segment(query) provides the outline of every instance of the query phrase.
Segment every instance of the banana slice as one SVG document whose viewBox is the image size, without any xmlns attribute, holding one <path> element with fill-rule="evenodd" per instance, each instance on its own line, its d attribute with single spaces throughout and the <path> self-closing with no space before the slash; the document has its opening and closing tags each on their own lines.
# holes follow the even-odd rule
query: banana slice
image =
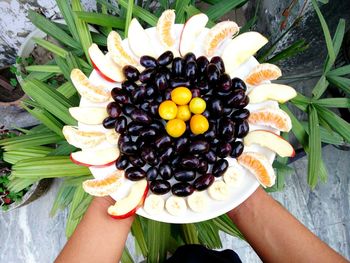
<svg viewBox="0 0 350 263">
<path fill-rule="evenodd" d="M 208 191 L 209 195 L 215 200 L 222 201 L 227 199 L 229 195 L 228 187 L 226 183 L 222 181 L 216 181 L 209 187 Z"/>
<path fill-rule="evenodd" d="M 96 146 L 105 140 L 105 134 L 101 132 L 85 131 L 81 131 L 71 126 L 65 126 L 63 127 L 62 132 L 68 143 L 78 148 L 84 149 L 91 148 L 95 147 Z"/>
<path fill-rule="evenodd" d="M 229 167 L 223 176 L 223 178 L 226 184 L 230 187 L 235 187 L 240 184 L 243 178 L 244 172 L 243 168 L 240 165 L 236 164 L 234 165 Z"/>
<path fill-rule="evenodd" d="M 105 135 L 106 136 L 106 140 L 111 144 L 114 145 L 118 145 L 118 141 L 120 136 L 121 135 L 114 130 L 115 129 L 110 129 L 112 130 L 108 130 Z"/>
<path fill-rule="evenodd" d="M 170 214 L 175 216 L 179 216 L 185 213 L 187 208 L 187 206 L 184 198 L 179 197 L 175 196 L 172 196 L 168 198 L 165 205 L 167 210 Z"/>
<path fill-rule="evenodd" d="M 164 199 L 158 195 L 150 194 L 146 199 L 143 207 L 148 214 L 153 215 L 157 215 L 163 212 L 165 203 Z"/>
<path fill-rule="evenodd" d="M 187 201 L 188 205 L 194 212 L 198 212 L 199 213 L 203 212 L 208 209 L 207 202 L 208 204 L 208 199 L 205 193 L 203 192 L 194 192 L 193 194 L 188 197 Z"/>
<path fill-rule="evenodd" d="M 76 68 L 71 71 L 71 73 L 70 77 L 73 84 L 81 96 L 92 102 L 98 102 L 96 103 L 104 102 L 108 101 L 110 97 L 110 92 L 106 91 L 103 86 L 99 86 L 92 84 L 86 75 L 79 69 Z"/>
</svg>

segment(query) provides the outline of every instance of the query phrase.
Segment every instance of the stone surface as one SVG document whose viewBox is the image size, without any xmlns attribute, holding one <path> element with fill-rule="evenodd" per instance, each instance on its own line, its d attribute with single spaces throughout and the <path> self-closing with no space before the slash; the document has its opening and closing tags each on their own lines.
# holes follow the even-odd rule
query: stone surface
<svg viewBox="0 0 350 263">
<path fill-rule="evenodd" d="M 306 176 L 307 170 L 305 157 L 292 164 L 297 172 L 286 178 L 286 187 L 283 192 L 273 193 L 272 196 L 291 212 L 301 222 L 324 241 L 346 258 L 350 259 L 350 220 L 349 207 L 350 199 L 349 168 L 350 152 L 343 152 L 331 146 L 323 148 L 323 156 L 327 167 L 330 172 L 328 183 L 320 185 L 311 192 L 306 185 Z M 67 216 L 67 211 L 60 212 L 55 218 L 49 218 L 49 213 L 56 194 L 59 182 L 56 180 L 48 193 L 27 206 L 0 216 L 0 233 L 2 240 L 0 244 L 0 261 L 15 262 L 52 262 L 62 248 L 66 241 L 65 234 L 65 223 Z M 230 248 L 235 250 L 244 262 L 261 262 L 258 256 L 246 242 L 234 237 L 221 233 L 224 249 Z M 127 245 L 136 262 L 140 262 L 143 258 L 136 254 L 133 237 L 129 235 Z"/>
</svg>

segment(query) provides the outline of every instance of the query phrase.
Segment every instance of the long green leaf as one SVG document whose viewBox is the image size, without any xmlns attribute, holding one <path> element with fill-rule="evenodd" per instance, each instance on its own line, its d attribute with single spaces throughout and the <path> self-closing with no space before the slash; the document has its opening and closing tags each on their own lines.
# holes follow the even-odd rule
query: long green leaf
<svg viewBox="0 0 350 263">
<path fill-rule="evenodd" d="M 31 147 L 56 143 L 62 140 L 62 138 L 56 134 L 50 131 L 46 131 L 42 133 L 37 133 L 22 135 L 17 137 L 6 139 L 0 140 L 0 146 L 4 146 L 3 147 L 6 151 L 15 150 L 19 150 L 26 147 Z"/>
<path fill-rule="evenodd" d="M 74 146 L 70 145 L 67 141 L 63 141 L 57 148 L 48 154 L 48 156 L 66 156 L 71 155 L 69 154 L 73 152 L 77 149 Z"/>
<path fill-rule="evenodd" d="M 72 83 L 68 81 L 68 82 L 63 83 L 62 85 L 57 88 L 57 91 L 67 98 L 69 99 L 70 98 L 76 94 L 77 92 L 75 88 Z"/>
<path fill-rule="evenodd" d="M 9 184 L 8 183 L 8 188 L 11 192 L 15 192 L 16 193 L 21 191 L 31 185 L 37 182 L 39 180 L 35 179 L 31 179 L 15 178 L 11 178 Z"/>
<path fill-rule="evenodd" d="M 220 2 L 207 9 L 206 13 L 209 18 L 210 19 L 214 21 L 215 21 L 224 15 L 229 12 L 236 7 L 245 2 L 247 1 L 245 0 L 221 0 Z"/>
<path fill-rule="evenodd" d="M 350 99 L 348 98 L 327 98 L 323 99 L 320 99 L 313 102 L 315 104 L 319 105 L 319 106 L 335 108 L 350 108 Z"/>
<path fill-rule="evenodd" d="M 132 11 L 134 16 L 142 20 L 147 23 L 152 27 L 157 25 L 158 17 L 154 15 L 148 11 L 136 5 L 135 4 Z M 117 1 L 120 5 L 126 9 L 128 9 L 128 2 L 125 0 L 117 0 Z"/>
<path fill-rule="evenodd" d="M 72 10 L 70 3 L 70 1 L 64 0 L 56 0 L 56 3 L 59 8 L 62 15 L 66 24 L 69 29 L 70 32 L 75 40 L 79 41 L 79 37 L 77 29 L 75 24 L 74 21 Z"/>
<path fill-rule="evenodd" d="M 194 224 L 183 224 L 182 226 L 181 224 L 183 235 L 183 240 L 184 240 L 186 244 L 199 244 L 198 235 L 197 229 Z"/>
<path fill-rule="evenodd" d="M 185 15 L 185 8 L 190 4 L 190 0 L 176 0 L 175 5 L 176 19 L 176 23 L 185 23 L 186 18 Z"/>
<path fill-rule="evenodd" d="M 51 88 L 39 81 L 35 80 L 30 80 L 23 83 L 22 87 L 25 92 L 34 100 L 38 103 L 45 109 L 56 117 L 61 120 L 66 124 L 72 125 L 76 125 L 76 121 L 69 113 L 68 109 L 73 106 L 62 94 Z"/>
<path fill-rule="evenodd" d="M 312 104 L 308 106 L 309 122 L 309 149 L 308 172 L 308 184 L 313 188 L 315 187 L 318 181 L 319 165 L 322 158 L 321 153 L 321 142 L 318 117 L 317 111 L 313 105 Z"/>
<path fill-rule="evenodd" d="M 325 91 L 329 85 L 329 83 L 325 75 L 322 75 L 321 77 L 316 84 L 312 91 L 313 97 L 316 99 L 320 98 Z"/>
<path fill-rule="evenodd" d="M 350 124 L 344 120 L 336 114 L 328 109 L 325 108 L 317 105 L 315 105 L 316 108 L 319 114 L 319 117 L 322 119 L 338 133 L 348 142 L 350 142 Z"/>
<path fill-rule="evenodd" d="M 231 220 L 227 215 L 228 214 L 225 214 L 211 220 L 213 224 L 214 224 L 222 231 L 230 235 L 244 239 L 243 235 L 241 233 L 237 227 L 235 226 Z"/>
<path fill-rule="evenodd" d="M 330 76 L 341 76 L 350 74 L 350 65 L 346 65 L 335 69 L 328 72 L 326 76 L 327 76 L 327 78 Z"/>
<path fill-rule="evenodd" d="M 125 24 L 124 27 L 125 27 L 124 31 L 126 36 L 128 35 L 128 31 L 130 23 L 132 18 L 132 14 L 134 6 L 134 0 L 128 0 L 128 6 L 125 20 Z"/>
<path fill-rule="evenodd" d="M 196 223 L 195 225 L 198 231 L 198 235 L 200 243 L 212 249 L 215 249 L 223 247 L 222 246 L 221 240 L 219 235 L 219 231 L 218 227 L 214 224 L 211 223 L 211 221 L 202 221 L 204 222 Z"/>
<path fill-rule="evenodd" d="M 21 150 L 17 150 L 7 151 L 3 153 L 3 160 L 8 163 L 14 164 L 19 161 L 26 159 L 37 157 L 43 157 L 53 151 L 53 149 L 48 147 L 40 146 L 35 146 L 37 147 L 22 148 Z"/>
<path fill-rule="evenodd" d="M 121 263 L 134 263 L 134 262 L 130 253 L 127 247 L 125 245 L 121 259 Z"/>
<path fill-rule="evenodd" d="M 81 11 L 75 11 L 76 16 L 81 20 L 88 23 L 106 27 L 118 28 L 119 29 L 124 29 L 125 25 L 125 21 L 122 19 L 111 15 L 98 13 Z"/>
<path fill-rule="evenodd" d="M 73 48 L 78 49 L 80 47 L 79 43 L 64 31 L 48 19 L 39 14 L 32 10 L 29 10 L 28 13 L 29 18 L 34 25 L 41 30 L 54 38 L 64 44 Z"/>
<path fill-rule="evenodd" d="M 327 80 L 332 84 L 341 89 L 348 94 L 350 94 L 350 79 L 348 78 L 336 76 L 331 75 L 327 75 Z"/>
<path fill-rule="evenodd" d="M 325 143 L 336 145 L 340 145 L 344 144 L 344 141 L 342 137 L 337 133 L 332 130 L 330 131 L 324 127 L 323 126 L 319 126 L 320 130 L 320 133 L 321 141 Z M 309 134 L 308 125 L 308 123 L 306 122 L 302 122 L 302 124 L 306 132 Z M 321 119 L 320 122 L 321 124 Z"/>
<path fill-rule="evenodd" d="M 140 219 L 142 218 L 138 216 L 136 216 L 131 228 L 131 232 L 135 238 L 135 245 L 140 249 L 143 256 L 146 257 L 147 257 L 148 253 L 148 248 L 145 237 L 144 236 L 145 231 L 144 233 Z"/>
<path fill-rule="evenodd" d="M 50 214 L 51 217 L 55 216 L 58 210 L 66 208 L 71 202 L 73 198 L 75 189 L 75 187 L 71 186 L 66 186 L 62 183 L 61 183 L 57 194 L 56 195 L 55 200 L 53 204 L 51 209 Z"/>
<path fill-rule="evenodd" d="M 68 52 L 64 49 L 58 46 L 57 45 L 50 42 L 41 38 L 33 38 L 34 42 L 39 45 L 57 55 L 64 58 L 67 54 Z"/>
<path fill-rule="evenodd" d="M 336 58 L 334 47 L 332 41 L 332 40 L 328 26 L 317 4 L 316 0 L 312 0 L 312 4 L 316 12 L 318 17 L 321 24 L 321 25 L 325 39 L 328 52 L 328 58 L 329 62 L 327 63 L 333 64 Z"/>
<path fill-rule="evenodd" d="M 80 0 L 72 0 L 72 6 L 73 16 L 78 33 L 80 41 L 81 44 L 85 54 L 86 58 L 89 62 L 90 65 L 91 63 L 89 55 L 88 50 L 92 43 L 92 39 L 91 36 L 87 23 L 82 20 L 78 18 L 76 12 L 79 11 L 83 11 Z"/>
<path fill-rule="evenodd" d="M 306 50 L 309 46 L 305 41 L 304 39 L 301 39 L 296 41 L 289 46 L 275 54 L 270 58 L 266 60 L 266 62 L 271 63 L 276 63 L 277 61 L 284 60 L 288 58 L 293 57 L 302 52 Z"/>
<path fill-rule="evenodd" d="M 158 262 L 159 258 L 159 250 L 160 246 L 159 235 L 160 222 L 149 219 L 147 221 L 147 230 L 146 228 L 147 237 L 146 235 L 147 244 L 149 244 L 148 249 L 147 263 L 148 262 Z"/>
<path fill-rule="evenodd" d="M 26 66 L 25 69 L 29 72 L 38 72 L 55 73 L 62 73 L 60 67 L 56 65 L 32 65 L 30 66 Z"/>
</svg>

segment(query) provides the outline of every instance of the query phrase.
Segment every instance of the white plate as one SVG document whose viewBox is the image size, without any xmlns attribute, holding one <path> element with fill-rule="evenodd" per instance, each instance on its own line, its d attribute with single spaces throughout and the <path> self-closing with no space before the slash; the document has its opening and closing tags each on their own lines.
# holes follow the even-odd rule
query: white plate
<svg viewBox="0 0 350 263">
<path fill-rule="evenodd" d="M 236 207 L 248 198 L 257 188 L 259 184 L 253 175 L 245 170 L 244 178 L 238 186 L 229 189 L 230 195 L 228 199 L 224 201 L 215 201 L 208 196 L 209 201 L 206 212 L 200 213 L 193 212 L 188 206 L 186 213 L 181 216 L 173 216 L 164 209 L 163 213 L 154 216 L 150 215 L 142 208 L 137 210 L 137 214 L 147 218 L 162 222 L 173 223 L 193 223 L 208 220 L 219 216 L 231 210 Z M 244 79 L 251 69 L 259 63 L 252 57 L 240 67 L 239 67 L 231 77 L 239 77 Z M 155 28 L 150 28 L 146 30 L 151 39 L 152 44 L 157 55 L 161 54 L 166 50 L 159 44 Z M 123 186 L 115 193 L 110 196 L 114 199 L 119 200 L 127 195 L 133 182 L 124 178 Z M 90 167 L 91 172 L 95 178 L 102 178 L 117 169 L 113 165 L 111 166 L 102 168 Z M 101 78 L 95 70 L 94 70 L 89 77 L 91 81 L 97 84 L 104 85 L 110 89 L 121 85 L 111 83 Z M 272 164 L 276 154 L 265 148 L 257 146 L 253 146 L 245 149 L 246 150 L 257 152 L 264 154 Z M 102 125 L 86 125 L 79 123 L 79 129 L 85 130 L 106 131 Z M 262 103 L 248 106 L 250 110 L 266 106 L 274 107 L 278 107 L 278 103 L 270 101 Z M 80 102 L 80 106 L 105 106 L 109 103 L 96 104 L 88 101 L 82 98 Z M 202 43 L 208 28 L 197 38 L 197 43 Z M 176 39 L 178 39 L 183 25 L 176 25 Z M 203 54 L 202 47 L 198 45 L 194 53 L 198 56 Z M 228 42 L 227 40 L 214 55 L 221 55 L 223 49 Z M 254 126 L 250 125 L 250 130 L 262 128 L 267 129 L 266 127 Z M 124 47 L 132 53 L 129 49 L 127 41 L 125 39 L 123 42 Z M 232 158 L 227 158 L 230 164 L 237 162 Z M 106 143 L 100 146 L 101 148 L 111 146 Z M 169 193 L 163 196 L 165 200 L 172 194 Z M 215 180 L 222 180 L 221 178 Z"/>
</svg>

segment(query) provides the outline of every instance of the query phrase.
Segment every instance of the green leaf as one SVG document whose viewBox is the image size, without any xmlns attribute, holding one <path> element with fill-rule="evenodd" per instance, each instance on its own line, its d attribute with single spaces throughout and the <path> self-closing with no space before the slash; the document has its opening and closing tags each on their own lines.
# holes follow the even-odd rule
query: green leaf
<svg viewBox="0 0 350 263">
<path fill-rule="evenodd" d="M 130 253 L 127 247 L 125 245 L 121 259 L 121 263 L 134 263 L 134 262 Z"/>
<path fill-rule="evenodd" d="M 148 253 L 148 248 L 145 237 L 144 236 L 144 232 L 141 223 L 140 218 L 142 217 L 136 216 L 131 228 L 131 232 L 132 234 L 135 238 L 135 246 L 139 248 L 140 249 L 143 256 L 146 257 L 147 257 Z"/>
<path fill-rule="evenodd" d="M 126 24 L 124 20 L 115 16 L 111 15 L 98 13 L 81 11 L 75 11 L 76 16 L 81 20 L 87 23 L 93 24 L 106 27 L 118 28 L 119 29 L 124 29 Z"/>
<path fill-rule="evenodd" d="M 260 4 L 260 2 L 262 1 L 258 0 L 255 5 L 254 7 L 255 9 L 254 16 L 247 21 L 240 29 L 240 34 L 250 31 L 251 28 L 256 24 L 258 17 L 258 12 Z"/>
<path fill-rule="evenodd" d="M 309 122 L 309 149 L 308 172 L 308 184 L 313 188 L 315 187 L 318 181 L 319 165 L 322 158 L 321 153 L 321 142 L 319 124 L 317 111 L 313 105 L 312 104 L 308 106 Z"/>
<path fill-rule="evenodd" d="M 62 94 L 53 89 L 52 89 L 43 83 L 37 80 L 28 80 L 23 83 L 22 86 L 23 89 L 26 93 L 29 96 L 38 103 L 45 109 L 56 117 L 61 120 L 66 124 L 71 125 L 76 125 L 77 123 L 75 119 L 70 115 L 68 109 L 73 106 Z"/>
<path fill-rule="evenodd" d="M 300 93 L 297 93 L 297 96 L 292 99 L 291 102 L 292 103 L 299 108 L 304 111 L 306 111 L 307 106 L 310 104 L 310 99 L 306 97 Z"/>
<path fill-rule="evenodd" d="M 92 39 L 91 36 L 87 23 L 82 20 L 78 18 L 76 12 L 79 11 L 83 11 L 80 0 L 72 0 L 72 3 L 73 17 L 75 21 L 75 25 L 76 25 L 80 41 L 81 44 L 85 54 L 86 58 L 89 62 L 90 65 L 91 63 L 89 55 L 88 50 L 92 43 Z"/>
<path fill-rule="evenodd" d="M 319 105 L 319 106 L 335 108 L 350 108 L 350 99 L 348 98 L 327 98 L 323 99 L 320 99 L 312 102 L 315 104 Z"/>
<path fill-rule="evenodd" d="M 194 224 L 182 224 L 181 226 L 183 235 L 183 239 L 186 244 L 199 244 L 198 235 L 197 229 Z"/>
<path fill-rule="evenodd" d="M 72 9 L 70 3 L 70 1 L 64 0 L 56 0 L 56 3 L 59 8 L 62 15 L 66 24 L 69 29 L 70 32 L 75 40 L 79 41 L 79 35 L 74 21 Z"/>
<path fill-rule="evenodd" d="M 59 66 L 55 65 L 31 65 L 33 66 L 29 66 L 25 67 L 26 70 L 30 72 L 38 72 L 55 73 L 62 73 L 62 72 Z"/>
<path fill-rule="evenodd" d="M 11 179 L 7 187 L 12 192 L 18 193 L 19 192 L 31 185 L 37 182 L 39 180 L 35 179 L 30 179 L 18 178 L 15 178 Z"/>
<path fill-rule="evenodd" d="M 320 106 L 316 105 L 315 106 L 319 114 L 319 117 L 325 121 L 330 126 L 346 140 L 344 141 L 350 142 L 350 124 L 344 120 L 336 114 L 330 110 Z"/>
<path fill-rule="evenodd" d="M 148 249 L 147 263 L 148 262 L 158 262 L 160 243 L 159 238 L 160 237 L 159 233 L 159 227 L 161 223 L 160 222 L 149 219 L 147 221 L 146 236 L 147 244 L 149 244 Z"/>
<path fill-rule="evenodd" d="M 326 76 L 327 76 L 327 78 L 331 76 L 341 76 L 350 74 L 350 65 L 345 65 L 345 66 L 338 68 L 335 69 L 328 72 Z"/>
<path fill-rule="evenodd" d="M 63 138 L 62 130 L 63 126 L 63 124 L 59 121 L 47 111 L 45 109 L 37 108 L 31 109 L 24 104 L 26 103 L 23 103 L 22 106 L 24 109 L 37 119 L 47 127 L 58 135 L 62 137 Z"/>
<path fill-rule="evenodd" d="M 343 40 L 345 32 L 345 21 L 344 19 L 340 19 L 335 33 L 333 39 L 333 45 L 335 56 L 335 58 L 338 56 Z M 330 56 L 327 56 L 326 61 L 324 67 L 324 72 L 329 72 L 335 61 L 335 59 L 334 58 L 333 62 L 330 58 Z"/>
<path fill-rule="evenodd" d="M 176 23 L 185 23 L 186 18 L 185 15 L 185 8 L 190 4 L 190 0 L 176 0 L 175 5 L 176 19 Z"/>
<path fill-rule="evenodd" d="M 120 13 L 120 11 L 119 7 L 114 5 L 106 0 L 96 0 L 96 2 L 102 5 L 106 6 L 109 11 L 114 12 L 118 14 Z"/>
<path fill-rule="evenodd" d="M 326 75 L 322 75 L 321 77 L 316 84 L 312 91 L 312 93 L 315 99 L 317 99 L 321 97 L 322 95 L 326 90 L 329 85 L 329 83 L 325 76 Z"/>
<path fill-rule="evenodd" d="M 219 231 L 218 227 L 214 224 L 211 223 L 211 221 L 202 221 L 204 222 L 196 223 L 195 225 L 197 229 L 198 233 L 199 240 L 201 244 L 210 248 L 213 249 L 221 248 L 222 246 L 221 240 L 219 235 Z"/>
<path fill-rule="evenodd" d="M 65 141 L 60 144 L 59 144 L 57 148 L 48 154 L 48 156 L 67 156 L 71 153 L 77 150 L 76 149 L 76 148 L 68 143 L 69 142 Z"/>
<path fill-rule="evenodd" d="M 321 141 L 325 143 L 336 145 L 340 145 L 344 144 L 344 141 L 342 137 L 337 133 L 331 130 L 331 131 L 320 125 L 319 127 L 320 129 L 320 133 Z M 302 122 L 302 124 L 307 133 L 309 134 L 308 122 Z M 320 122 L 321 124 L 321 119 Z"/>
<path fill-rule="evenodd" d="M 325 39 L 328 52 L 328 60 L 327 64 L 333 64 L 336 58 L 336 56 L 329 29 L 327 24 L 317 4 L 316 0 L 312 0 L 312 4 L 316 12 L 318 17 L 321 24 L 321 25 Z M 327 69 L 325 66 L 325 71 L 323 72 L 327 72 L 326 69 Z"/>
<path fill-rule="evenodd" d="M 32 23 L 38 28 L 62 43 L 75 49 L 79 49 L 80 47 L 79 43 L 64 31 L 61 29 L 48 19 L 39 14 L 32 10 L 29 10 L 28 13 L 29 18 Z"/>
<path fill-rule="evenodd" d="M 128 31 L 130 23 L 132 18 L 132 14 L 134 6 L 134 0 L 128 0 L 128 5 L 125 21 L 124 29 L 125 35 L 128 35 Z"/>
<path fill-rule="evenodd" d="M 75 187 L 71 186 L 67 186 L 61 183 L 57 194 L 56 195 L 55 200 L 51 209 L 50 214 L 51 217 L 55 216 L 58 210 L 66 208 L 71 202 L 73 198 L 75 189 Z"/>
<path fill-rule="evenodd" d="M 226 215 L 228 214 L 224 214 L 219 217 L 215 218 L 211 220 L 213 224 L 215 224 L 219 229 L 220 230 L 232 236 L 238 237 L 242 239 L 244 239 L 243 235 L 242 234 L 239 230 L 233 223 L 231 219 Z"/>
<path fill-rule="evenodd" d="M 340 77 L 331 75 L 327 75 L 327 80 L 332 84 L 341 89 L 348 94 L 350 94 L 350 79 L 344 77 Z"/>
<path fill-rule="evenodd" d="M 267 60 L 265 61 L 268 63 L 275 63 L 278 61 L 284 60 L 288 58 L 297 56 L 300 53 L 306 50 L 309 46 L 305 41 L 304 39 L 301 39 L 296 41 L 284 49 L 275 54 L 275 55 Z"/>
<path fill-rule="evenodd" d="M 152 27 L 157 25 L 158 17 L 157 17 L 148 11 L 136 5 L 135 4 L 132 11 L 134 16 L 142 20 L 147 23 Z M 128 9 L 128 2 L 125 0 L 117 0 L 118 3 L 123 7 L 127 9 Z"/>
<path fill-rule="evenodd" d="M 53 151 L 53 149 L 48 147 L 42 146 L 38 146 L 34 147 L 23 148 L 20 150 L 15 150 L 7 151 L 3 153 L 3 160 L 6 162 L 13 164 L 17 163 L 19 161 L 35 157 L 43 157 Z"/>
<path fill-rule="evenodd" d="M 245 2 L 247 1 L 245 0 L 221 0 L 220 2 L 210 7 L 206 12 L 206 13 L 209 18 L 210 19 L 214 21 L 218 20 L 218 19 L 226 14 L 236 7 Z"/>
<path fill-rule="evenodd" d="M 40 46 L 41 46 L 46 49 L 50 51 L 58 56 L 63 57 L 63 58 L 67 56 L 68 51 L 44 39 L 35 37 L 33 39 L 35 43 L 36 43 Z"/>
</svg>

